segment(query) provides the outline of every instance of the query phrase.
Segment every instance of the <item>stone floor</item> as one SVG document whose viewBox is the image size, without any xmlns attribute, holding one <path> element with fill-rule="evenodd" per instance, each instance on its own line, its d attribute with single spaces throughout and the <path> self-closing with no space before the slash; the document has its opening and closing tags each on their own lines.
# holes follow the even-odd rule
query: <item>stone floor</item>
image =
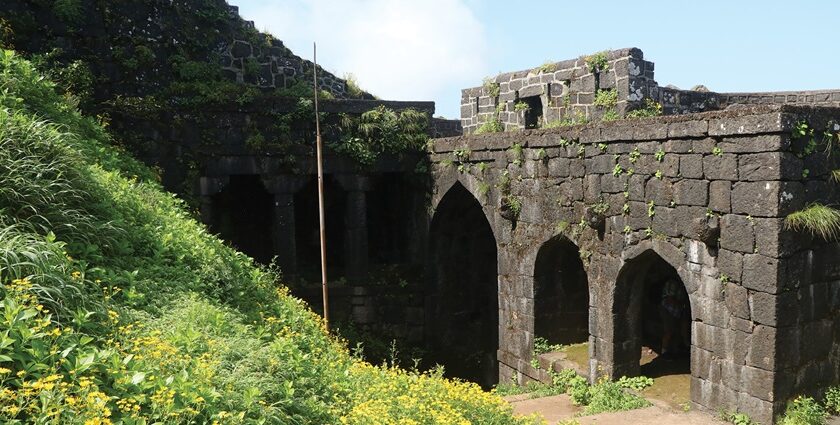
<svg viewBox="0 0 840 425">
<path fill-rule="evenodd" d="M 638 424 L 701 425 L 721 425 L 726 423 L 708 414 L 694 411 L 685 412 L 673 409 L 668 402 L 652 399 L 648 399 L 655 405 L 646 408 L 629 411 L 606 413 L 576 417 L 582 410 L 578 407 L 573 405 L 568 395 L 555 396 L 533 399 L 528 399 L 524 396 L 516 396 L 507 398 L 513 407 L 516 414 L 521 415 L 539 414 L 545 419 L 547 424 L 554 425 L 566 420 L 574 419 L 581 425 L 595 424 L 604 425 Z"/>
</svg>

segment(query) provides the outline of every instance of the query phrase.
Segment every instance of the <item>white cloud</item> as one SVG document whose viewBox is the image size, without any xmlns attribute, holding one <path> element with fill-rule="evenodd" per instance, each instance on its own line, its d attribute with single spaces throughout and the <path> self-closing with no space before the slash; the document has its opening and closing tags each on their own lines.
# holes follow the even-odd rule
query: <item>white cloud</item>
<svg viewBox="0 0 840 425">
<path fill-rule="evenodd" d="M 352 0 L 348 1 L 320 0 L 233 0 L 245 18 L 255 21 L 257 28 L 268 31 L 283 41 L 299 56 L 311 59 L 313 40 L 318 42 L 318 63 L 341 76 L 346 73 L 354 74 L 362 88 L 385 99 L 402 100 L 437 100 L 437 111 L 453 118 L 458 116 L 459 89 L 477 85 L 488 69 L 484 60 L 487 50 L 484 28 L 468 5 L 469 0 Z"/>
</svg>

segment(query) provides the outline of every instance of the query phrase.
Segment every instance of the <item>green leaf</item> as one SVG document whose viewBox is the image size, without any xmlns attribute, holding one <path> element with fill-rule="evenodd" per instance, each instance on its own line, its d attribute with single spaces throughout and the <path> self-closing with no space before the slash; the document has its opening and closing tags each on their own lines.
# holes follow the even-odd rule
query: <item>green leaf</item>
<svg viewBox="0 0 840 425">
<path fill-rule="evenodd" d="M 146 374 L 143 372 L 136 372 L 132 377 L 131 382 L 133 385 L 137 385 L 145 379 Z"/>
</svg>

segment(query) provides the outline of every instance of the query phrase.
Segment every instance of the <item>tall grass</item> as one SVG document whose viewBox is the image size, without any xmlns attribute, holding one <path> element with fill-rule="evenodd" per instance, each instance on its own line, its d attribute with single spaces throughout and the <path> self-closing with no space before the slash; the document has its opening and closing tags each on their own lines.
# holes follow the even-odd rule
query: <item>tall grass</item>
<svg viewBox="0 0 840 425">
<path fill-rule="evenodd" d="M 805 209 L 789 214 L 785 220 L 785 226 L 790 229 L 797 230 L 806 230 L 827 240 L 836 239 L 840 234 L 840 211 L 831 207 L 816 203 L 808 205 Z"/>
</svg>

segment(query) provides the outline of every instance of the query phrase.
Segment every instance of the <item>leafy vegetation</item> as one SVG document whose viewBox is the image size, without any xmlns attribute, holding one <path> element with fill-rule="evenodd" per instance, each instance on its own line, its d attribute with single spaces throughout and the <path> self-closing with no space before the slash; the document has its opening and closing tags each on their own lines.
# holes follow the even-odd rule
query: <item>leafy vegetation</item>
<svg viewBox="0 0 840 425">
<path fill-rule="evenodd" d="M 827 240 L 836 239 L 840 233 L 840 211 L 834 208 L 820 204 L 815 203 L 809 205 L 805 209 L 789 214 L 785 219 L 785 226 L 789 229 L 798 231 L 802 230 L 806 230 Z"/>
<path fill-rule="evenodd" d="M 585 57 L 584 60 L 586 65 L 590 72 L 594 73 L 608 70 L 609 68 L 608 64 L 609 64 L 606 51 L 602 51 Z"/>
<path fill-rule="evenodd" d="M 534 354 L 538 355 L 546 353 L 560 351 L 564 349 L 566 345 L 560 344 L 550 344 L 548 340 L 542 337 L 535 337 L 534 342 Z"/>
<path fill-rule="evenodd" d="M 398 154 L 409 152 L 420 152 L 424 150 L 428 141 L 428 136 L 426 131 L 428 124 L 428 117 L 426 113 L 411 109 L 396 111 L 380 106 L 355 117 L 343 113 L 340 118 L 340 125 L 342 129 L 342 140 L 328 144 L 335 151 L 349 156 L 364 166 L 371 166 L 383 153 Z"/>
<path fill-rule="evenodd" d="M 615 89 L 599 89 L 596 93 L 593 105 L 604 108 L 613 108 L 616 106 L 618 97 L 617 90 Z"/>
<path fill-rule="evenodd" d="M 97 424 L 202 423 L 237 424 L 284 423 L 308 424 L 439 423 L 524 424 L 532 419 L 514 418 L 508 405 L 475 385 L 442 379 L 440 370 L 426 373 L 367 364 L 353 357 L 341 340 L 327 333 L 318 317 L 279 284 L 276 269 L 254 265 L 253 260 L 225 245 L 194 220 L 181 201 L 162 190 L 154 173 L 113 147 L 114 142 L 96 120 L 83 115 L 27 62 L 5 50 L 0 57 L 0 382 L 0 422 L 8 424 L 37 423 Z"/>
<path fill-rule="evenodd" d="M 489 77 L 484 79 L 483 83 L 483 87 L 487 95 L 492 98 L 498 97 L 500 93 L 500 85 L 493 79 Z"/>
<path fill-rule="evenodd" d="M 661 116 L 663 113 L 663 109 L 662 105 L 654 100 L 649 98 L 645 98 L 643 107 L 631 111 L 626 114 L 626 118 L 637 118 L 650 117 Z"/>
<path fill-rule="evenodd" d="M 747 414 L 736 412 L 720 412 L 720 418 L 725 421 L 729 422 L 735 425 L 757 425 Z"/>
<path fill-rule="evenodd" d="M 824 408 L 811 397 L 804 397 L 800 396 L 789 403 L 784 414 L 778 423 L 782 425 L 824 425 L 828 415 Z"/>
<path fill-rule="evenodd" d="M 475 132 L 475 134 L 497 133 L 504 131 L 504 126 L 495 114 L 494 116 L 488 119 L 482 123 Z"/>
</svg>

